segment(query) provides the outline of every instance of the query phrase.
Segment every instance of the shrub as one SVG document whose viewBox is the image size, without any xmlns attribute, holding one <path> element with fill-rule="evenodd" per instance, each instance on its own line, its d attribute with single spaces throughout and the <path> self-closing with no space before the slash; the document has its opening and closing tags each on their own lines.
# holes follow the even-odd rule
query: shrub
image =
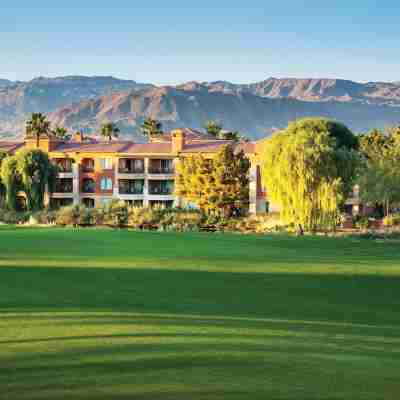
<svg viewBox="0 0 400 400">
<path fill-rule="evenodd" d="M 11 210 L 7 210 L 1 209 L 0 212 L 0 222 L 7 224 L 11 224 L 14 225 L 18 224 L 25 223 L 29 220 L 30 215 L 31 214 L 22 212 L 18 212 Z"/>
<path fill-rule="evenodd" d="M 370 222 L 368 217 L 364 216 L 355 216 L 353 221 L 354 225 L 357 229 L 365 230 L 369 228 Z"/>
<path fill-rule="evenodd" d="M 68 206 L 60 208 L 57 212 L 56 217 L 56 221 L 57 225 L 62 225 L 66 226 L 70 225 L 75 226 L 79 224 L 79 218 L 80 214 L 79 210 L 79 206 L 75 205 L 70 205 L 72 206 Z"/>
<path fill-rule="evenodd" d="M 107 204 L 103 208 L 103 223 L 107 225 L 114 226 L 124 226 L 128 224 L 129 216 L 128 207 L 124 201 L 113 200 Z"/>
</svg>

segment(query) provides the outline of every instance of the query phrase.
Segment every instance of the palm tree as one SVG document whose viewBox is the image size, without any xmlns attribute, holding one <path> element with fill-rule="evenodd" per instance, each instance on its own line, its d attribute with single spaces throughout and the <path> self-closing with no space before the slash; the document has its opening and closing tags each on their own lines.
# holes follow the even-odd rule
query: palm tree
<svg viewBox="0 0 400 400">
<path fill-rule="evenodd" d="M 50 131 L 50 123 L 47 119 L 45 115 L 41 113 L 32 113 L 31 117 L 26 123 L 26 136 L 34 136 L 37 141 L 37 145 L 39 145 L 39 139 L 41 135 L 49 135 Z"/>
<path fill-rule="evenodd" d="M 162 136 L 163 134 L 162 128 L 162 124 L 161 122 L 151 118 L 146 118 L 148 119 L 145 119 L 141 126 L 142 134 L 149 139 L 152 137 Z"/>
<path fill-rule="evenodd" d="M 118 127 L 113 123 L 111 122 L 106 122 L 108 123 L 104 123 L 101 128 L 101 135 L 102 137 L 111 141 L 113 137 L 116 138 L 117 138 L 120 131 Z"/>
<path fill-rule="evenodd" d="M 223 125 L 222 124 L 215 121 L 207 121 L 204 126 L 205 129 L 208 134 L 215 137 L 215 138 L 219 138 L 221 133 L 223 129 Z"/>
<path fill-rule="evenodd" d="M 58 126 L 52 131 L 53 135 L 62 140 L 63 140 L 67 141 L 71 139 L 71 136 L 68 132 L 66 128 L 59 126 Z"/>
</svg>

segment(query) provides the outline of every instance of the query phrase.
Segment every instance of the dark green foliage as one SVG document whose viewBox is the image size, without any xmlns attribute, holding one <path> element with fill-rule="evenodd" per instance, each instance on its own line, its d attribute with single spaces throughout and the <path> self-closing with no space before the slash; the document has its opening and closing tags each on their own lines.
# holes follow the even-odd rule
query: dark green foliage
<svg viewBox="0 0 400 400">
<path fill-rule="evenodd" d="M 47 119 L 45 115 L 41 113 L 32 113 L 31 117 L 26 123 L 26 136 L 29 137 L 34 137 L 38 140 L 41 135 L 49 135 L 50 131 L 50 123 Z"/>
<path fill-rule="evenodd" d="M 141 131 L 143 135 L 144 136 L 149 140 L 152 138 L 159 137 L 163 135 L 162 124 L 161 122 L 156 120 L 149 117 L 149 118 L 145 119 L 141 126 Z"/>
<path fill-rule="evenodd" d="M 16 162 L 16 172 L 19 178 L 27 199 L 27 206 L 29 211 L 36 211 L 42 209 L 44 204 L 44 195 L 47 188 L 52 193 L 54 186 L 57 174 L 57 169 L 50 161 L 47 154 L 40 150 L 25 150 L 18 151 L 15 156 Z"/>
<path fill-rule="evenodd" d="M 15 210 L 18 190 L 25 193 L 27 201 L 27 207 L 29 211 L 36 211 L 42 209 L 44 204 L 44 196 L 46 189 L 52 193 L 57 174 L 57 169 L 50 161 L 47 154 L 39 150 L 31 150 L 25 149 L 18 152 L 13 156 L 8 157 L 3 160 L 1 171 L 1 178 L 6 190 L 6 204 L 9 209 Z"/>
<path fill-rule="evenodd" d="M 71 139 L 71 134 L 68 133 L 67 129 L 66 129 L 63 127 L 58 126 L 52 131 L 53 135 L 62 140 L 63 140 L 67 141 Z"/>
<path fill-rule="evenodd" d="M 393 207 L 400 204 L 400 135 L 398 129 L 394 128 L 386 131 L 373 130 L 368 134 L 360 136 L 360 149 L 364 157 L 364 163 L 359 175 L 359 184 L 361 197 L 364 202 L 381 205 L 385 211 L 387 216 Z"/>
<path fill-rule="evenodd" d="M 21 191 L 22 185 L 21 178 L 18 172 L 17 165 L 17 160 L 15 156 L 9 157 L 3 159 L 1 167 L 1 177 L 2 185 L 4 185 L 6 198 L 5 203 L 7 209 L 16 211 L 17 201 L 17 194 L 20 189 Z"/>
<path fill-rule="evenodd" d="M 117 138 L 119 134 L 120 130 L 119 129 L 114 123 L 110 122 L 105 122 L 101 127 L 101 136 L 104 138 L 109 140 L 110 142 L 113 138 Z"/>
</svg>

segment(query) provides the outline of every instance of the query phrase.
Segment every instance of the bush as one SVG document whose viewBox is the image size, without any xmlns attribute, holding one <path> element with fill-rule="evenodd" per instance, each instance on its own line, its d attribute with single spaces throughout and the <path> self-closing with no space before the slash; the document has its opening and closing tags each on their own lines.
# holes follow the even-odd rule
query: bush
<svg viewBox="0 0 400 400">
<path fill-rule="evenodd" d="M 159 229 L 165 230 L 185 232 L 188 231 L 199 231 L 200 228 L 204 219 L 203 214 L 199 211 L 194 210 L 176 209 L 165 209 L 163 210 L 155 210 L 155 220 L 159 219 Z"/>
<path fill-rule="evenodd" d="M 74 205 L 70 206 L 67 206 L 60 209 L 56 212 L 56 216 L 55 221 L 57 225 L 70 226 L 88 226 L 97 224 L 99 221 L 98 211 L 95 209 L 91 209 L 86 207 L 82 205 Z"/>
<path fill-rule="evenodd" d="M 124 201 L 113 200 L 107 204 L 103 207 L 103 223 L 107 225 L 114 226 L 124 226 L 128 224 L 129 214 L 128 207 Z"/>
<path fill-rule="evenodd" d="M 25 223 L 29 220 L 30 214 L 28 213 L 22 212 L 18 212 L 11 210 L 0 209 L 0 222 L 7 224 L 11 224 L 13 225 Z"/>
<path fill-rule="evenodd" d="M 354 226 L 358 229 L 365 230 L 369 228 L 370 224 L 369 218 L 365 216 L 355 216 L 353 220 Z"/>
<path fill-rule="evenodd" d="M 394 214 L 386 216 L 383 220 L 383 225 L 386 227 L 390 227 L 399 226 L 400 224 L 400 214 Z"/>
<path fill-rule="evenodd" d="M 28 222 L 29 224 L 33 225 L 38 224 L 42 225 L 51 224 L 55 224 L 57 216 L 57 215 L 56 211 L 47 210 L 43 210 L 34 213 L 30 215 Z"/>
</svg>

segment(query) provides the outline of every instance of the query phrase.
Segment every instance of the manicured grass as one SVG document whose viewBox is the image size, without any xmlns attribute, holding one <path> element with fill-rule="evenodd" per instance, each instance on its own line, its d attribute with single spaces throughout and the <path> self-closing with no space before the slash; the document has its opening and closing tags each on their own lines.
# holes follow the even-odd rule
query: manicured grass
<svg viewBox="0 0 400 400">
<path fill-rule="evenodd" d="M 348 239 L 269 237 L 236 235 L 140 233 L 130 231 L 2 228 L 0 232 L 0 399 L 175 399 L 398 399 L 400 390 L 400 244 Z"/>
</svg>

